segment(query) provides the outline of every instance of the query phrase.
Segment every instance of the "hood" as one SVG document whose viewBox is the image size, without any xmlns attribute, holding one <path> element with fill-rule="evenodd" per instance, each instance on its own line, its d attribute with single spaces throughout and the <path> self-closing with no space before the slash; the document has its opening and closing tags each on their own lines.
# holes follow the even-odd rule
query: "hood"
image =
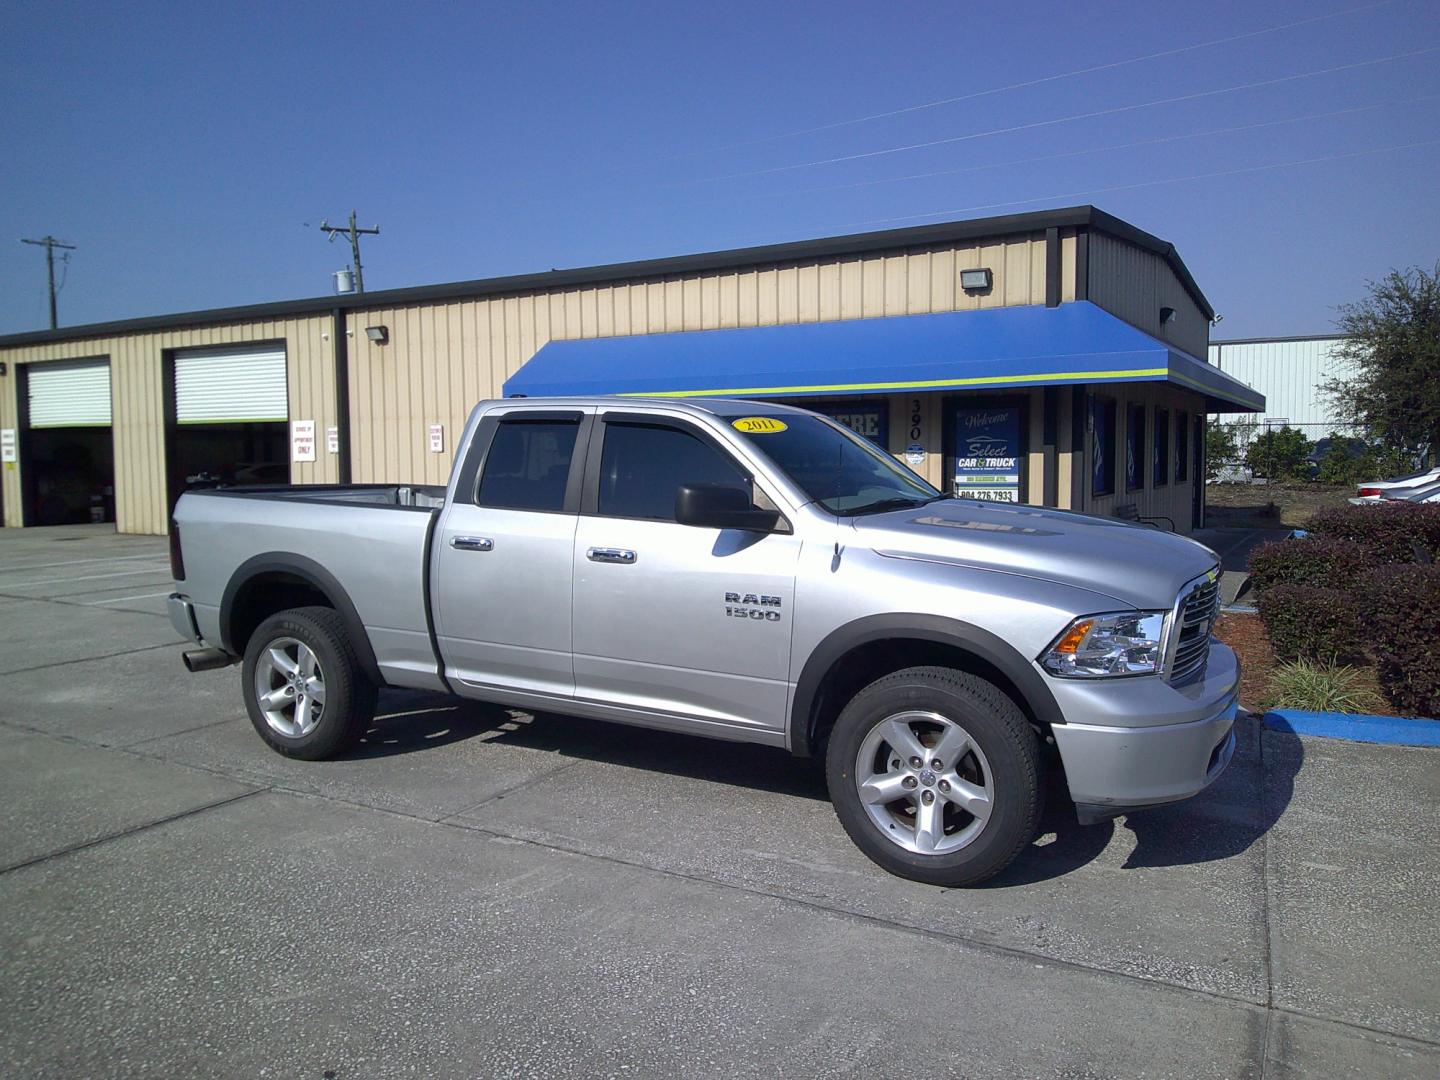
<svg viewBox="0 0 1440 1080">
<path fill-rule="evenodd" d="M 1030 506 L 950 499 L 933 502 L 917 509 L 857 517 L 852 521 L 859 542 L 883 555 L 952 564 L 1023 575 L 1107 594 L 1125 605 L 1148 609 L 1171 608 L 1182 586 L 1217 565 L 1216 553 L 1198 542 L 1143 525 L 1078 513 Z"/>
</svg>

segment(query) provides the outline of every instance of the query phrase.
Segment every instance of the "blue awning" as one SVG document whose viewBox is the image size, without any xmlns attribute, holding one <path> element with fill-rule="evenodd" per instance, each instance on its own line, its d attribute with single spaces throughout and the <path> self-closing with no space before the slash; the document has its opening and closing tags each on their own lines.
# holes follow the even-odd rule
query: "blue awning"
<svg viewBox="0 0 1440 1080">
<path fill-rule="evenodd" d="M 1169 382 L 1206 395 L 1208 412 L 1264 411 L 1263 395 L 1206 363 L 1143 332 L 1087 301 L 1050 308 L 1033 306 L 745 328 L 557 341 L 546 344 L 504 384 L 505 396 L 757 397 L 762 398 L 852 395 L 872 393 L 986 389 L 1116 382 Z"/>
</svg>

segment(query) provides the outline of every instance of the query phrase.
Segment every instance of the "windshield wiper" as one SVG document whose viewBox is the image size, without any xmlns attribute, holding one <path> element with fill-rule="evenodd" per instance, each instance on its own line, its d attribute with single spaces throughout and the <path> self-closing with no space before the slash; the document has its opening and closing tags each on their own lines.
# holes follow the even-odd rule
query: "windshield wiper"
<svg viewBox="0 0 1440 1080">
<path fill-rule="evenodd" d="M 877 513 L 900 509 L 914 508 L 926 505 L 942 497 L 940 496 L 917 499 L 903 496 L 883 499 L 841 512 L 853 516 L 873 513 Z"/>
</svg>

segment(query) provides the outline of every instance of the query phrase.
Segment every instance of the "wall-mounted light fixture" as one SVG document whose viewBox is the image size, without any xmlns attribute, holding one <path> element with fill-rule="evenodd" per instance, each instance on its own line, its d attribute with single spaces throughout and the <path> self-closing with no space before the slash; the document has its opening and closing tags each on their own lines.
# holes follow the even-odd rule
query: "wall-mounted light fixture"
<svg viewBox="0 0 1440 1080">
<path fill-rule="evenodd" d="M 365 331 L 367 337 L 371 343 L 378 345 L 384 345 L 388 343 L 389 339 L 389 331 L 387 326 L 383 325 L 368 326 Z"/>
<path fill-rule="evenodd" d="M 1159 317 L 1159 321 L 1162 326 L 1167 325 L 1175 321 L 1177 317 L 1177 310 L 1172 307 L 1164 306 L 1160 308 Z"/>
<path fill-rule="evenodd" d="M 966 292 L 976 292 L 989 291 L 993 286 L 993 277 L 991 269 L 987 267 L 972 269 L 962 269 L 960 275 L 961 287 Z"/>
</svg>

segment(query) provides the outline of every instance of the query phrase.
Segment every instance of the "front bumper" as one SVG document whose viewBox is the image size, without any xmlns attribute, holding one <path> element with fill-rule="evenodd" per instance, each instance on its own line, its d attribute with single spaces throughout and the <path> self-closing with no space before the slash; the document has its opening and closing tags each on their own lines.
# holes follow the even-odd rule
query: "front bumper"
<svg viewBox="0 0 1440 1080">
<path fill-rule="evenodd" d="M 171 593 L 167 600 L 167 612 L 172 626 L 183 639 L 203 644 L 203 639 L 196 623 L 193 604 L 188 598 L 178 593 Z"/>
<path fill-rule="evenodd" d="M 1234 723 L 1238 713 L 1239 665 L 1229 647 L 1212 642 L 1204 680 L 1178 690 L 1156 678 L 1116 680 L 1108 686 L 1095 682 L 1058 688 L 1057 698 L 1068 723 L 1051 728 L 1063 763 L 1071 796 L 1079 807 L 1082 819 L 1096 820 L 1132 809 L 1177 801 L 1197 794 L 1219 777 L 1231 760 L 1235 747 Z"/>
</svg>

